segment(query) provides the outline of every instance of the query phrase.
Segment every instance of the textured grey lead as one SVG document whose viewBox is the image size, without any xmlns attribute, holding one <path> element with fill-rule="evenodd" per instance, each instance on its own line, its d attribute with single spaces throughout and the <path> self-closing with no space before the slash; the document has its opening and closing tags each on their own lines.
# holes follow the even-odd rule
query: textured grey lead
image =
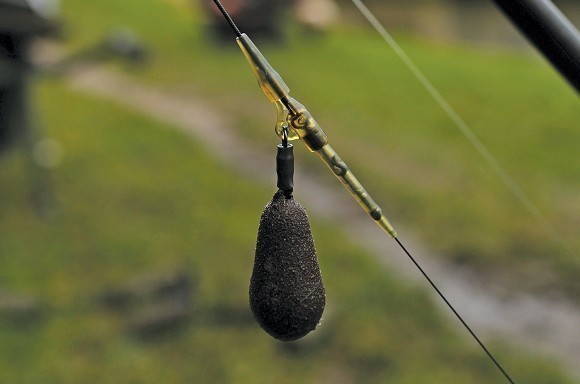
<svg viewBox="0 0 580 384">
<path fill-rule="evenodd" d="M 307 214 L 301 205 L 292 198 L 285 198 L 283 191 L 278 191 L 266 207 L 261 217 L 258 233 L 253 271 L 250 282 L 250 306 L 255 318 L 262 328 L 273 337 L 282 341 L 294 341 L 304 336 L 316 328 L 322 315 L 325 304 L 325 292 Z"/>
</svg>

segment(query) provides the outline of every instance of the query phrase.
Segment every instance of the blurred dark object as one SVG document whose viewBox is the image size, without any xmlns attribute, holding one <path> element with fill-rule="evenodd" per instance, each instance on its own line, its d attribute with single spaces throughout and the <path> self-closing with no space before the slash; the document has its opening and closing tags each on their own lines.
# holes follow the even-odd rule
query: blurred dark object
<svg viewBox="0 0 580 384">
<path fill-rule="evenodd" d="M 61 153 L 60 144 L 54 140 L 45 139 L 42 133 L 31 94 L 34 74 L 41 73 L 64 74 L 76 64 L 89 62 L 93 63 L 120 57 L 132 63 L 141 63 L 145 61 L 147 54 L 145 47 L 133 33 L 126 29 L 116 30 L 95 46 L 83 50 L 49 66 L 41 67 L 33 61 L 33 49 L 37 41 L 50 37 L 56 37 L 60 31 L 60 24 L 57 20 L 59 0 L 0 0 L 0 155 L 12 147 L 22 146 L 26 154 L 28 171 L 31 182 L 31 195 L 32 203 L 37 212 L 43 216 L 52 213 L 56 205 L 49 170 L 58 165 Z"/>
<path fill-rule="evenodd" d="M 124 28 L 120 28 L 113 31 L 106 37 L 101 46 L 102 52 L 110 57 L 118 57 L 123 58 L 132 63 L 136 63 L 137 64 L 145 62 L 149 55 L 146 47 L 144 44 L 135 33 L 129 29 Z"/>
<path fill-rule="evenodd" d="M 118 27 L 110 32 L 100 41 L 93 45 L 83 49 L 48 66 L 42 70 L 47 73 L 63 75 L 79 66 L 87 63 L 91 64 L 118 59 L 122 60 L 126 63 L 133 65 L 142 65 L 146 63 L 150 55 L 146 46 L 136 34 L 128 28 Z"/>
<path fill-rule="evenodd" d="M 28 97 L 29 76 L 33 68 L 29 53 L 31 42 L 36 38 L 52 34 L 57 30 L 56 13 L 58 2 L 52 1 L 0 0 L 0 151 L 8 146 L 20 135 L 25 136 L 29 126 L 28 115 L 29 102 Z"/>
<path fill-rule="evenodd" d="M 197 285 L 197 280 L 181 269 L 176 269 L 172 271 L 139 277 L 138 279 L 124 283 L 119 288 L 107 289 L 99 298 L 99 302 L 108 309 L 118 311 L 124 317 L 126 324 L 126 331 L 133 336 L 143 340 L 152 340 L 170 333 L 188 324 L 194 313 L 194 296 Z"/>
<path fill-rule="evenodd" d="M 179 270 L 145 276 L 132 281 L 127 282 L 116 288 L 108 289 L 100 296 L 99 301 L 108 309 L 123 311 L 129 310 L 135 307 L 146 306 L 151 303 L 166 302 L 178 302 L 188 306 L 192 305 L 194 293 L 196 289 L 196 280 L 188 274 Z"/>
<path fill-rule="evenodd" d="M 54 20 L 58 13 L 59 3 L 57 0 L 0 0 L 0 34 L 23 35 L 44 35 L 54 33 L 57 29 L 57 24 Z"/>
<path fill-rule="evenodd" d="M 33 41 L 38 38 L 53 34 L 59 29 L 56 20 L 58 8 L 58 2 L 53 0 L 37 0 L 33 1 L 17 0 L 0 0 L 0 153 L 20 141 L 26 149 L 28 164 L 32 178 L 32 202 L 39 213 L 44 214 L 50 211 L 53 202 L 49 177 L 46 164 L 37 161 L 34 155 L 37 144 L 42 141 L 38 124 L 34 119 L 35 111 L 30 94 L 31 88 L 31 75 L 35 71 L 30 59 L 30 48 Z"/>
<path fill-rule="evenodd" d="M 36 323 L 43 318 L 43 310 L 41 303 L 35 298 L 20 294 L 16 294 L 2 291 L 0 293 L 0 322 L 7 323 L 17 326 L 29 326 Z"/>
<path fill-rule="evenodd" d="M 580 34 L 573 24 L 569 21 L 551 1 L 547 0 L 493 0 L 520 30 L 545 56 L 552 64 L 570 83 L 580 93 Z"/>
<path fill-rule="evenodd" d="M 131 334 L 143 340 L 151 340 L 174 331 L 186 325 L 192 314 L 192 310 L 188 304 L 177 301 L 170 301 L 170 302 L 151 305 L 139 312 L 130 319 L 127 330 Z"/>
<path fill-rule="evenodd" d="M 282 27 L 282 21 L 284 12 L 292 5 L 292 1 L 276 0 L 222 0 L 221 2 L 226 10 L 236 22 L 242 32 L 257 38 L 277 39 L 281 39 L 283 34 Z M 209 27 L 210 31 L 219 39 L 227 41 L 231 41 L 232 37 L 231 27 L 224 19 L 219 10 L 212 1 L 202 0 L 202 5 L 209 17 L 210 21 Z"/>
</svg>

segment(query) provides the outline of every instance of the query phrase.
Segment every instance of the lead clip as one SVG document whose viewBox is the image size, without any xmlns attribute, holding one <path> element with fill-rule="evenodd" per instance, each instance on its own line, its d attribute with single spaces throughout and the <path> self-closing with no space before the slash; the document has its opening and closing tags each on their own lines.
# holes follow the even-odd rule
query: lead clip
<svg viewBox="0 0 580 384">
<path fill-rule="evenodd" d="M 289 199 L 293 197 L 293 185 L 294 163 L 293 145 L 288 143 L 288 127 L 282 127 L 282 143 L 277 146 L 276 169 L 278 178 L 277 181 L 277 187 L 284 192 L 285 199 Z"/>
</svg>

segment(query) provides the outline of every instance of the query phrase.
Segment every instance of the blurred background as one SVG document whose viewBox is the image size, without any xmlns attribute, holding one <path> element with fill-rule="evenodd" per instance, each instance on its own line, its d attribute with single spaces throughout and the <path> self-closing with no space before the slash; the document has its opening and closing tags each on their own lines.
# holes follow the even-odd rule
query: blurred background
<svg viewBox="0 0 580 384">
<path fill-rule="evenodd" d="M 275 191 L 275 109 L 263 96 L 233 37 L 209 3 L 198 0 L 0 1 L 0 381 L 10 383 L 428 383 L 501 383 L 503 378 L 391 243 L 354 203 L 322 163 L 297 143 L 296 198 L 308 210 L 327 294 L 327 307 L 317 330 L 303 340 L 288 344 L 275 341 L 258 327 L 249 311 L 248 293 L 258 222 L 263 208 Z M 577 94 L 521 36 L 490 1 L 462 0 L 365 1 L 371 10 L 537 206 L 551 225 L 546 229 L 507 188 L 350 1 L 229 1 L 222 1 L 242 30 L 248 33 L 291 89 L 327 132 L 330 141 L 395 224 L 403 241 L 416 253 L 517 383 L 572 383 L 580 377 L 579 281 L 580 165 L 578 157 L 580 111 Z M 555 2 L 576 26 L 580 25 L 580 4 L 575 0 Z"/>
</svg>

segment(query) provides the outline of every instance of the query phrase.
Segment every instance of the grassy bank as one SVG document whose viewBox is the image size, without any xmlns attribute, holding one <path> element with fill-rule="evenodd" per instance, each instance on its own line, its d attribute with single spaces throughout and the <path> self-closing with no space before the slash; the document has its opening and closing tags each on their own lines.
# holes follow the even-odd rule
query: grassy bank
<svg viewBox="0 0 580 384">
<path fill-rule="evenodd" d="M 576 144 L 580 139 L 577 128 L 580 115 L 577 98 L 570 89 L 546 63 L 528 53 L 505 52 L 466 46 L 435 44 L 419 40 L 402 39 L 402 45 L 522 188 L 546 218 L 550 229 L 538 222 L 511 193 L 381 39 L 371 31 L 344 28 L 323 37 L 312 37 L 294 29 L 285 44 L 257 41 L 262 50 L 291 87 L 294 96 L 304 103 L 327 131 L 333 144 L 396 223 L 402 223 L 422 235 L 436 254 L 495 278 L 511 289 L 526 289 L 541 294 L 554 290 L 566 292 L 569 297 L 578 297 L 577 277 L 580 270 L 577 254 L 580 244 L 576 233 L 580 204 L 576 193 L 579 183 Z M 275 117 L 274 108 L 265 101 L 233 40 L 227 45 L 208 38 L 204 28 L 204 18 L 192 3 L 183 1 L 114 2 L 105 0 L 98 5 L 69 0 L 64 8 L 73 36 L 73 46 L 92 41 L 111 27 L 124 24 L 133 27 L 152 48 L 153 60 L 150 67 L 136 73 L 139 79 L 182 94 L 196 93 L 217 104 L 224 112 L 237 117 L 237 128 L 259 145 L 268 148 L 276 140 L 270 133 Z M 331 178 L 314 157 L 300 154 L 299 160 L 324 177 Z"/>
<path fill-rule="evenodd" d="M 248 318 L 247 291 L 260 210 L 272 195 L 272 187 L 254 184 L 225 169 L 198 145 L 169 128 L 100 100 L 89 99 L 54 83 L 41 87 L 42 111 L 49 134 L 59 139 L 65 151 L 64 162 L 53 174 L 61 208 L 53 218 L 40 220 L 29 206 L 27 185 L 18 152 L 5 155 L 0 173 L 1 289 L 35 297 L 42 304 L 39 317 L 27 323 L 0 320 L 0 381 L 15 383 L 182 383 L 188 381 L 208 383 L 318 383 L 322 382 L 461 383 L 503 382 L 481 352 L 439 314 L 424 292 L 395 280 L 376 266 L 374 260 L 352 244 L 346 243 L 335 227 L 313 220 L 313 228 L 330 303 L 319 331 L 311 339 L 290 346 L 273 341 Z M 170 270 L 177 267 L 196 280 L 192 311 L 186 323 L 155 338 L 136 337 L 130 326 L 133 313 L 108 310 L 98 298 L 110 289 L 154 271 Z M 568 383 L 547 360 L 530 358 L 492 341 L 492 347 L 521 383 Z"/>
</svg>

